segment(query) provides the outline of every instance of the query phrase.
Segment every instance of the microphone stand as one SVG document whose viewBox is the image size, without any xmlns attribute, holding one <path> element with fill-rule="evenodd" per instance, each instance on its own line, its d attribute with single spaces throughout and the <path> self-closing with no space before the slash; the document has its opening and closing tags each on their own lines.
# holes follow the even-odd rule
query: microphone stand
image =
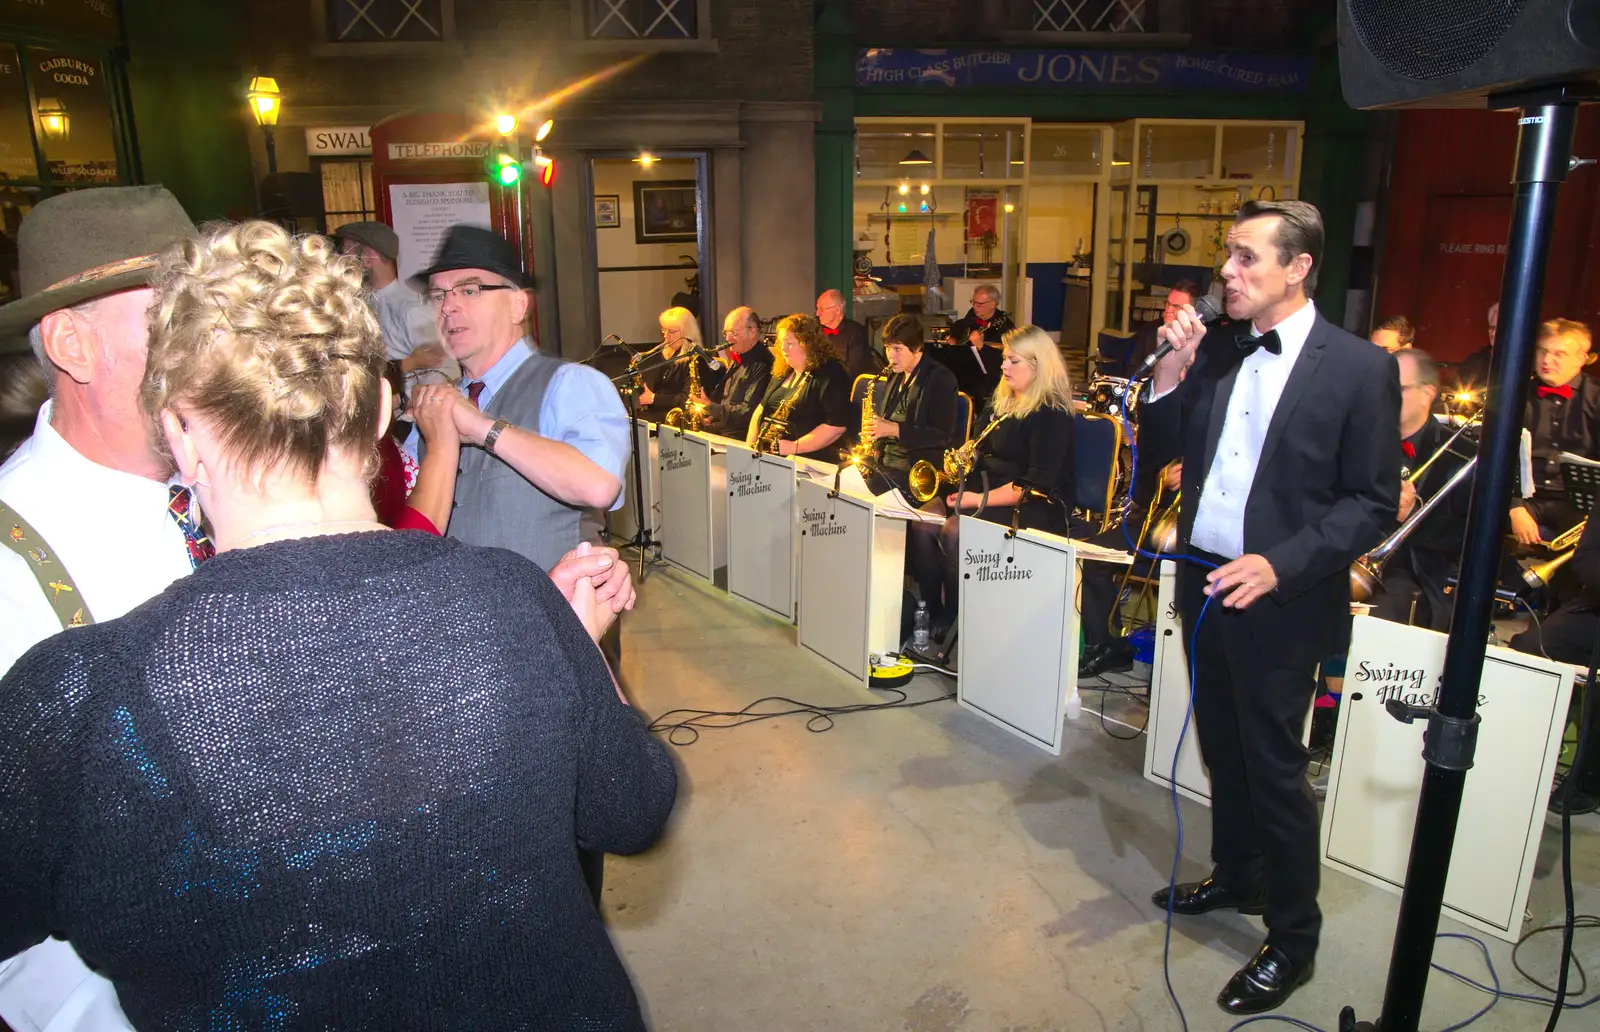
<svg viewBox="0 0 1600 1032">
<path fill-rule="evenodd" d="M 1458 584 L 1440 687 L 1431 708 L 1389 702 L 1387 711 L 1402 722 L 1427 719 L 1422 752 L 1426 765 L 1381 1013 L 1377 1023 L 1359 1022 L 1348 1005 L 1340 1014 L 1339 1032 L 1417 1032 L 1425 994 L 1467 774 L 1473 765 L 1479 722 L 1476 701 L 1493 614 L 1500 552 L 1512 486 L 1558 192 L 1574 162 L 1572 152 L 1578 102 L 1593 98 L 1592 86 L 1564 84 L 1490 98 L 1489 107 L 1522 109 L 1514 173 L 1515 193 L 1491 375 Z"/>
<path fill-rule="evenodd" d="M 696 345 L 667 360 L 658 360 L 652 364 L 641 364 L 645 358 L 655 356 L 665 345 L 659 345 L 653 350 L 637 356 L 627 372 L 612 379 L 625 401 L 630 421 L 630 443 L 633 463 L 634 501 L 636 520 L 636 534 L 624 547 L 637 547 L 639 551 L 639 581 L 642 586 L 646 578 L 648 552 L 661 544 L 655 540 L 646 516 L 648 512 L 643 491 L 642 459 L 637 422 L 638 418 L 636 399 L 640 379 L 644 373 L 669 366 L 691 355 L 697 355 L 701 349 Z"/>
</svg>

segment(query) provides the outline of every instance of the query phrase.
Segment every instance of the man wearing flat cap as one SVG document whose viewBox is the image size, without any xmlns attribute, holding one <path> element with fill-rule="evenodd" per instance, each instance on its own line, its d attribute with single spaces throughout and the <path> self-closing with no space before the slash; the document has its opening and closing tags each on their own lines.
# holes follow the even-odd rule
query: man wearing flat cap
<svg viewBox="0 0 1600 1032">
<path fill-rule="evenodd" d="M 342 225 L 334 232 L 343 252 L 361 261 L 366 282 L 371 289 L 370 303 L 378 319 L 388 358 L 400 362 L 409 386 L 430 383 L 448 383 L 458 378 L 459 368 L 440 345 L 433 311 L 413 288 L 398 277 L 399 240 L 394 230 L 382 222 L 364 221 Z"/>
<path fill-rule="evenodd" d="M 40 410 L 33 433 L 0 469 L 0 571 L 0 675 L 34 644 L 66 628 L 121 616 L 190 571 L 209 549 L 188 489 L 169 482 L 170 458 L 155 440 L 139 401 L 148 341 L 147 311 L 154 297 L 148 281 L 158 253 L 195 229 L 174 196 L 159 186 L 84 189 L 45 200 L 31 211 L 19 229 L 20 299 L 0 307 L 0 350 L 20 350 L 30 341 L 50 380 L 50 398 Z M 129 1028 L 110 982 L 87 969 L 70 945 L 52 938 L 11 959 L 0 961 L 0 1017 L 14 1029 L 113 1030 Z"/>
</svg>

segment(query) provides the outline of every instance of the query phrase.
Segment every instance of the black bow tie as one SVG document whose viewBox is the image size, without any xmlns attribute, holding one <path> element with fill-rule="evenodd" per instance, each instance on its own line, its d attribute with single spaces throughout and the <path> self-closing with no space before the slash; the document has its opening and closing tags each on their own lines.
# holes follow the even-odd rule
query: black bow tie
<svg viewBox="0 0 1600 1032">
<path fill-rule="evenodd" d="M 1282 345 L 1278 332 L 1274 329 L 1258 336 L 1251 335 L 1247 330 L 1237 339 L 1236 343 L 1241 355 L 1241 359 L 1250 357 L 1257 349 L 1264 349 L 1270 353 L 1276 355 L 1282 355 Z"/>
</svg>

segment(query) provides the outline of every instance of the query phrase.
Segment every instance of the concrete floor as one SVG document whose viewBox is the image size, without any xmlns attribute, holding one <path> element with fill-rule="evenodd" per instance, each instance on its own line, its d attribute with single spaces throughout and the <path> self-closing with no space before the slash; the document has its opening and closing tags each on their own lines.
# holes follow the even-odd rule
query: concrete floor
<svg viewBox="0 0 1600 1032">
<path fill-rule="evenodd" d="M 1144 740 L 1114 741 L 1088 711 L 1069 729 L 1061 758 L 1051 758 L 945 701 L 922 707 L 845 716 L 827 733 L 810 733 L 797 716 L 706 734 L 678 752 L 684 776 L 677 811 L 666 839 L 645 856 L 609 860 L 605 898 L 608 922 L 657 1032 L 804 1030 L 943 1032 L 1074 1032 L 1081 1029 L 1179 1029 L 1179 1020 L 1162 986 L 1163 918 L 1148 895 L 1167 881 L 1176 829 L 1168 795 L 1138 775 Z M 794 644 L 794 629 L 685 574 L 655 568 L 624 626 L 624 675 L 637 706 L 652 718 L 674 707 L 733 710 L 769 694 L 838 706 L 866 701 L 868 692 Z M 1325 931 L 1315 980 L 1295 995 L 1286 1012 L 1331 1032 L 1345 1003 L 1372 1019 L 1380 1007 L 1398 898 L 1324 868 Z M 1193 1030 L 1224 1029 L 1235 1023 L 1214 1005 L 1215 992 L 1262 941 L 1259 919 L 1218 913 L 1173 924 L 1171 978 Z M 1600 913 L 1600 819 L 1581 819 L 1573 843 L 1579 912 Z M 1421 1027 L 1435 1030 L 1465 1019 L 1489 1000 L 1435 972 Z M 1552 821 L 1540 857 L 1530 910 L 1537 925 L 1560 919 L 1559 838 Z M 1209 869 L 1207 809 L 1184 801 L 1184 878 Z M 1477 1031 L 1542 1029 L 1547 1008 L 1507 1001 L 1472 1026 Z M 1434 958 L 1487 983 L 1480 954 L 1468 942 L 1446 941 Z M 1559 935 L 1548 935 L 1523 949 L 1524 965 L 1553 977 Z M 1512 970 L 1509 945 L 1484 937 L 1507 989 L 1536 991 Z M 950 680 L 927 674 L 909 688 L 914 699 L 953 691 Z M 1137 703 L 1111 696 L 1106 713 L 1138 726 L 1144 717 Z M 1600 931 L 1579 932 L 1579 955 L 1600 971 Z M 1597 1007 L 1563 1016 L 1562 1028 L 1598 1028 Z M 1099 693 L 1086 693 L 1085 706 L 1100 709 Z M 1471 932 L 1446 919 L 1441 931 Z"/>
</svg>

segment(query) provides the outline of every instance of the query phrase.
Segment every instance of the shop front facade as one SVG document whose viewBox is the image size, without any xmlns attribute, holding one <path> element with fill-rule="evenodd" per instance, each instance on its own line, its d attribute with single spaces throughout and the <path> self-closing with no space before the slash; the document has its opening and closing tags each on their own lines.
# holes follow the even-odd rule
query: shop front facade
<svg viewBox="0 0 1600 1032">
<path fill-rule="evenodd" d="M 250 72 L 274 77 L 283 97 L 272 156 L 285 201 L 304 225 L 331 231 L 346 221 L 399 217 L 394 191 L 423 192 L 428 181 L 475 179 L 491 192 L 484 207 L 517 242 L 537 282 L 537 336 L 541 344 L 576 359 L 588 358 L 607 336 L 635 343 L 659 338 L 658 316 L 676 302 L 693 309 L 712 339 L 726 310 L 749 303 L 763 316 L 809 309 L 815 263 L 811 17 L 803 5 L 755 0 L 668 0 L 478 5 L 422 0 L 420 23 L 405 4 L 374 7 L 362 18 L 356 3 L 286 4 L 250 48 Z M 527 160 L 522 181 L 508 189 L 479 160 L 505 146 Z M 263 136 L 254 133 L 251 144 L 258 182 L 270 175 Z M 508 138 L 497 131 L 498 115 L 514 115 L 518 126 Z M 533 139 L 547 118 L 554 122 L 544 139 Z"/>
<path fill-rule="evenodd" d="M 824 115 L 818 131 L 818 278 L 826 285 L 854 284 L 861 311 L 920 310 L 932 323 L 964 314 L 976 283 L 994 284 L 1017 323 L 1032 322 L 1058 335 L 1069 357 L 1089 355 L 1103 333 L 1122 337 L 1159 316 L 1168 286 L 1190 280 L 1207 290 L 1225 262 L 1224 237 L 1239 205 L 1250 199 L 1306 199 L 1321 208 L 1330 234 L 1317 294 L 1319 310 L 1341 323 L 1355 231 L 1358 171 L 1369 143 L 1370 120 L 1342 104 L 1334 51 L 1294 45 L 1293 35 L 1248 51 L 1212 49 L 1191 34 L 1156 30 L 1191 25 L 1181 4 L 1151 5 L 1166 21 L 1099 35 L 997 30 L 993 20 L 982 27 L 996 43 L 926 46 L 927 40 L 894 38 L 898 23 L 880 18 L 867 33 L 842 17 L 818 23 L 818 93 Z M 975 25 L 955 23 L 946 36 L 972 38 Z M 1040 6 L 1020 10 L 1025 28 L 1037 24 Z M 1117 6 L 1093 0 L 1086 9 Z"/>
</svg>

